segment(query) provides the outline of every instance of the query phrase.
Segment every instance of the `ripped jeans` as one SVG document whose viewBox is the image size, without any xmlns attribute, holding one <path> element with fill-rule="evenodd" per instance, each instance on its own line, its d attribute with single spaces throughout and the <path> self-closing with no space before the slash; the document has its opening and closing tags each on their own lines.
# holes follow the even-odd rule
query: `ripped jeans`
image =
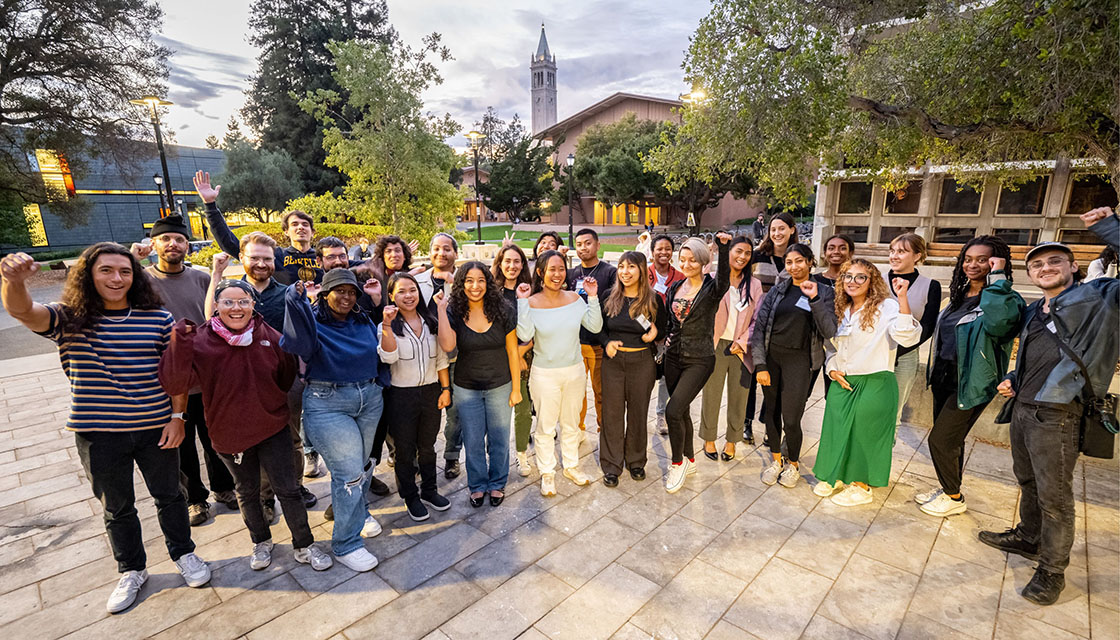
<svg viewBox="0 0 1120 640">
<path fill-rule="evenodd" d="M 369 458 L 383 407 L 382 388 L 373 380 L 356 383 L 344 383 L 308 382 L 303 394 L 302 422 L 306 438 L 323 459 L 331 476 L 331 488 L 334 519 L 332 550 L 335 555 L 344 555 L 361 547 L 363 543 L 360 535 L 367 513 L 365 493 L 369 486 L 372 470 Z"/>
</svg>

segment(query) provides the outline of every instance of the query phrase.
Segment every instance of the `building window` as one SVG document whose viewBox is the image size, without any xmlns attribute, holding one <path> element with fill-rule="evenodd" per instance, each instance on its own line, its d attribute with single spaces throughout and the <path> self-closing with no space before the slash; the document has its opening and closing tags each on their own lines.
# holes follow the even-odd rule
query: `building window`
<svg viewBox="0 0 1120 640">
<path fill-rule="evenodd" d="M 1105 206 L 1115 208 L 1118 202 L 1116 190 L 1109 182 L 1099 175 L 1080 175 L 1074 177 L 1071 188 L 1066 211 L 1064 215 L 1071 216 L 1078 216 L 1094 208 Z"/>
<path fill-rule="evenodd" d="M 1022 184 L 1015 190 L 1005 186 L 1001 187 L 996 215 L 1030 216 L 1041 215 L 1049 180 L 1049 176 L 1042 176 Z"/>
<path fill-rule="evenodd" d="M 884 226 L 880 228 L 879 242 L 883 244 L 888 244 L 895 238 L 905 233 L 911 232 L 913 229 L 909 227 Z"/>
<path fill-rule="evenodd" d="M 886 195 L 886 214 L 917 214 L 921 195 L 923 181 L 919 180 L 908 181 L 908 183 L 905 188 L 894 191 L 888 191 Z"/>
<path fill-rule="evenodd" d="M 38 204 L 31 203 L 25 205 L 23 210 L 28 232 L 31 242 L 31 246 L 38 247 L 43 247 L 48 246 L 48 242 L 46 233 L 40 208 Z"/>
<path fill-rule="evenodd" d="M 943 183 L 941 194 L 941 201 L 938 213 L 949 215 L 975 215 L 979 214 L 980 194 L 972 187 L 960 185 L 954 178 L 946 178 Z"/>
<path fill-rule="evenodd" d="M 51 150 L 37 149 L 35 153 L 36 164 L 41 175 L 48 199 L 63 200 L 75 195 L 75 186 L 67 159 L 64 154 Z"/>
<path fill-rule="evenodd" d="M 846 235 L 855 242 L 866 243 L 868 239 L 868 226 L 836 226 L 836 234 Z"/>
<path fill-rule="evenodd" d="M 1095 245 L 1102 246 L 1106 244 L 1093 232 L 1083 228 L 1079 229 L 1061 229 L 1059 232 L 1059 241 L 1069 244 L 1080 245 Z"/>
<path fill-rule="evenodd" d="M 864 215 L 869 214 L 873 187 L 871 182 L 841 182 L 839 193 L 839 203 L 837 213 L 841 215 Z"/>
<path fill-rule="evenodd" d="M 1040 229 L 1017 229 L 997 228 L 993 230 L 993 235 L 1003 240 L 1010 245 L 1015 245 L 1032 246 L 1038 243 Z"/>
<path fill-rule="evenodd" d="M 936 229 L 933 241 L 936 242 L 956 244 L 965 244 L 969 240 L 975 236 L 975 228 L 940 227 Z"/>
</svg>

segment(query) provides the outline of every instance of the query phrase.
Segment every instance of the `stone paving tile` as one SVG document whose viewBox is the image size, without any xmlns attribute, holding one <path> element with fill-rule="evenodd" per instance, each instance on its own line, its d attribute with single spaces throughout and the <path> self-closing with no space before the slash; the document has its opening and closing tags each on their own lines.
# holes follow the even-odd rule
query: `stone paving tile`
<svg viewBox="0 0 1120 640">
<path fill-rule="evenodd" d="M 460 523 L 391 558 L 379 566 L 377 573 L 396 589 L 402 590 L 412 589 L 490 543 L 492 539 L 485 534 L 464 523 Z"/>
<path fill-rule="evenodd" d="M 539 560 L 536 564 L 543 568 L 573 587 L 580 587 L 630 548 L 642 538 L 641 533 L 608 517 L 604 517 Z"/>
<path fill-rule="evenodd" d="M 1003 580 L 1001 611 L 1040 621 L 1082 637 L 1089 637 L 1090 633 L 1088 586 L 1088 578 L 1084 568 L 1071 565 L 1065 571 L 1066 586 L 1055 604 L 1043 607 L 1033 604 L 1018 595 L 1034 574 L 1037 563 L 1015 555 L 1009 557 Z"/>
<path fill-rule="evenodd" d="M 713 628 L 705 638 L 708 640 L 760 640 L 758 637 L 724 620 L 720 620 Z"/>
<path fill-rule="evenodd" d="M 442 625 L 440 629 L 450 640 L 512 640 L 530 627 L 574 591 L 572 587 L 534 564 Z"/>
<path fill-rule="evenodd" d="M 679 573 L 630 620 L 633 625 L 650 633 L 654 638 L 674 638 L 684 640 L 699 640 L 705 636 L 747 585 L 746 581 L 696 558 Z"/>
<path fill-rule="evenodd" d="M 454 570 L 448 570 L 416 588 L 407 592 L 346 628 L 343 632 L 348 638 L 360 638 L 364 640 L 414 640 L 432 634 L 444 637 L 437 627 L 484 596 L 485 592 Z"/>
<path fill-rule="evenodd" d="M 1011 527 L 1011 522 L 969 510 L 963 514 L 944 519 L 933 549 L 937 551 L 988 567 L 1001 572 L 1006 564 L 1007 554 L 981 543 L 977 537 L 980 530 L 1003 531 Z"/>
<path fill-rule="evenodd" d="M 986 639 L 991 637 L 998 608 L 1003 577 L 1003 572 L 935 551 L 931 555 L 910 607 L 910 611 L 919 614 L 977 639 Z"/>
<path fill-rule="evenodd" d="M 205 587 L 195 589 L 186 586 L 178 573 L 153 573 L 139 595 L 136 602 L 128 611 L 128 615 L 112 616 L 105 612 L 104 603 L 110 591 L 101 591 L 97 621 L 86 625 L 66 637 L 79 638 L 95 638 L 150 637 L 186 619 L 218 606 L 221 602 L 211 588 Z"/>
<path fill-rule="evenodd" d="M 510 534 L 494 541 L 455 565 L 455 569 L 469 580 L 487 592 L 492 591 L 514 575 L 569 539 L 566 535 L 550 527 L 538 518 L 527 523 Z"/>
<path fill-rule="evenodd" d="M 757 636 L 769 640 L 792 640 L 799 638 L 832 584 L 831 580 L 779 558 L 773 558 L 724 615 L 725 620 L 742 629 L 748 629 Z"/>
<path fill-rule="evenodd" d="M 398 594 L 373 571 L 359 574 L 331 590 L 287 611 L 267 624 L 256 628 L 247 635 L 252 640 L 280 640 L 288 638 L 295 640 L 315 640 L 329 637 L 396 598 Z"/>
<path fill-rule="evenodd" d="M 831 620 L 819 614 L 814 616 L 801 636 L 801 640 L 864 640 L 869 637 Z"/>
<path fill-rule="evenodd" d="M 1049 640 L 1077 640 L 1086 636 L 1080 636 L 1049 625 L 1043 622 L 1007 611 L 1001 610 L 997 619 L 994 640 L 1019 640 L 1025 638 L 1045 638 Z"/>
<path fill-rule="evenodd" d="M 697 493 L 686 487 L 673 494 L 668 494 L 660 483 L 649 485 L 610 513 L 612 518 L 643 533 L 650 532 L 696 497 Z"/>
<path fill-rule="evenodd" d="M 553 640 L 606 640 L 651 598 L 661 589 L 658 585 L 619 564 L 615 563 L 609 566 L 581 587 L 536 623 L 535 628 Z"/>
<path fill-rule="evenodd" d="M 713 540 L 697 557 L 710 565 L 715 566 L 743 580 L 750 581 L 756 576 L 787 540 L 794 530 L 750 513 L 744 513 Z"/>
<path fill-rule="evenodd" d="M 918 584 L 919 576 L 864 556 L 856 554 L 846 565 L 820 608 L 821 614 L 849 629 L 859 629 L 863 635 L 876 640 L 892 640 L 901 626 L 913 593 Z"/>
<path fill-rule="evenodd" d="M 721 478 L 704 489 L 696 499 L 691 500 L 676 513 L 680 515 L 717 531 L 722 531 L 741 514 L 761 495 L 762 491 L 736 483 L 728 479 Z"/>
<path fill-rule="evenodd" d="M 848 558 L 858 545 L 863 533 L 863 528 L 850 522 L 814 512 L 786 542 L 776 556 L 827 577 L 834 579 L 839 576 Z"/>
<path fill-rule="evenodd" d="M 793 489 L 787 489 L 778 485 L 767 488 L 765 493 L 753 502 L 747 511 L 764 518 L 791 528 L 797 528 L 821 500 L 803 485 Z"/>
<path fill-rule="evenodd" d="M 4 594 L 0 596 L 0 626 L 27 616 L 41 610 L 42 606 L 39 594 L 39 588 L 37 584 L 30 584 Z"/>
<path fill-rule="evenodd" d="M 718 532 L 675 514 L 636 544 L 619 559 L 619 563 L 658 584 L 665 585 L 706 546 L 714 539 Z M 658 562 L 651 562 L 651 558 L 656 558 Z"/>
<path fill-rule="evenodd" d="M 915 507 L 913 511 L 907 510 L 884 509 L 880 510 L 856 549 L 858 553 L 915 574 L 920 575 L 939 532 L 942 523 L 940 518 L 933 518 L 922 513 Z M 906 544 L 900 545 L 899 540 L 906 540 Z"/>
<path fill-rule="evenodd" d="M 569 536 L 575 535 L 600 518 L 613 510 L 628 499 L 628 495 L 615 489 L 609 488 L 600 482 L 595 482 L 578 493 L 541 514 L 538 519 L 558 531 Z"/>
<path fill-rule="evenodd" d="M 905 618 L 897 636 L 895 640 L 969 640 L 970 636 L 911 611 Z"/>
<path fill-rule="evenodd" d="M 155 640 L 170 640 L 187 637 L 209 637 L 213 638 L 239 636 L 308 601 L 309 597 L 288 573 L 284 573 L 252 587 L 237 596 L 173 626 L 154 636 Z"/>
<path fill-rule="evenodd" d="M 1087 545 L 1090 591 L 1092 595 L 1093 603 L 1113 610 L 1120 611 L 1120 553 L 1094 545 Z"/>
<path fill-rule="evenodd" d="M 1120 638 L 1120 612 L 1098 605 L 1094 602 L 1091 606 L 1090 610 L 1092 638 L 1103 640 L 1115 640 Z"/>
</svg>

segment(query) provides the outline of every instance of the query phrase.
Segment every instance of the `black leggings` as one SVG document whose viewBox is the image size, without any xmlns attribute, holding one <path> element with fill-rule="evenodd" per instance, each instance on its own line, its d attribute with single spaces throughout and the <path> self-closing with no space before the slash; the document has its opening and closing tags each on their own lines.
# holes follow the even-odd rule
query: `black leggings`
<svg viewBox="0 0 1120 640">
<path fill-rule="evenodd" d="M 768 442 L 772 453 L 782 453 L 782 432 L 786 437 L 786 453 L 789 461 L 798 462 L 803 439 L 801 422 L 808 399 L 811 370 L 811 357 L 808 350 L 794 350 L 773 346 L 767 354 L 767 367 L 770 377 L 770 385 L 764 386 L 763 420 L 766 426 Z"/>
<path fill-rule="evenodd" d="M 934 424 L 929 435 L 928 443 L 933 464 L 943 491 L 949 495 L 960 494 L 964 461 L 965 440 L 968 434 L 983 412 L 988 402 L 969 409 L 958 409 L 957 394 L 957 363 L 939 358 L 935 361 L 931 377 L 931 390 L 933 397 Z"/>
<path fill-rule="evenodd" d="M 684 458 L 694 459 L 694 427 L 689 406 L 702 390 L 715 368 L 715 355 L 697 357 L 680 355 L 679 351 L 671 349 L 665 354 L 665 378 L 670 397 L 666 407 L 665 415 L 668 428 L 673 464 L 681 463 Z"/>
<path fill-rule="evenodd" d="M 395 445 L 396 455 L 394 470 L 400 498 L 407 500 L 423 493 L 431 493 L 437 491 L 435 442 L 439 433 L 441 413 L 438 402 L 441 391 L 439 382 L 417 387 L 388 387 L 385 391 L 385 411 L 388 433 Z M 421 478 L 421 489 L 417 487 L 415 479 L 417 463 Z"/>
</svg>

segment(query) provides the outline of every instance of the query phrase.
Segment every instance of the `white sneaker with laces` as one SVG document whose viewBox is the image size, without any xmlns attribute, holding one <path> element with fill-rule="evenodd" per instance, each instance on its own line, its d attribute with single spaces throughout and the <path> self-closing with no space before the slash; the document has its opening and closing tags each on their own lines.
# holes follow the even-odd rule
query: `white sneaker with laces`
<svg viewBox="0 0 1120 640">
<path fill-rule="evenodd" d="M 920 510 L 928 515 L 939 517 L 946 517 L 963 513 L 968 509 L 962 495 L 960 500 L 955 500 L 944 493 L 940 493 L 936 498 L 921 505 Z"/>
<path fill-rule="evenodd" d="M 778 479 L 778 483 L 787 488 L 793 488 L 801 478 L 799 467 L 792 464 L 788 464 L 779 475 Z"/>
<path fill-rule="evenodd" d="M 128 571 L 124 573 L 107 601 L 107 612 L 112 613 L 117 613 L 125 610 L 133 604 L 141 588 L 147 580 L 149 573 L 145 570 L 138 571 Z"/>
<path fill-rule="evenodd" d="M 926 492 L 916 494 L 914 498 L 915 502 L 919 505 L 923 505 L 936 500 L 938 496 L 943 495 L 943 489 L 939 487 Z"/>
<path fill-rule="evenodd" d="M 252 570 L 257 571 L 265 569 L 270 565 L 272 557 L 271 553 L 274 545 L 272 541 L 268 540 L 255 544 L 250 557 L 250 566 Z"/>
<path fill-rule="evenodd" d="M 781 459 L 775 459 L 769 466 L 764 469 L 761 475 L 761 481 L 765 484 L 771 486 L 776 483 L 783 469 L 783 465 Z"/>
<path fill-rule="evenodd" d="M 589 478 L 577 467 L 573 467 L 569 468 L 564 468 L 563 475 L 577 485 L 582 486 L 589 484 Z"/>
<path fill-rule="evenodd" d="M 316 571 L 323 571 L 330 568 L 333 564 L 333 561 L 329 555 L 314 545 L 294 550 L 294 558 L 297 563 L 308 564 Z"/>
<path fill-rule="evenodd" d="M 382 531 L 382 527 L 374 517 L 368 514 L 361 531 L 361 536 L 367 538 L 371 538 L 379 535 Z"/>
<path fill-rule="evenodd" d="M 335 556 L 338 561 L 348 568 L 356 572 L 361 572 L 370 571 L 378 565 L 378 559 L 363 546 L 358 548 L 353 551 L 346 554 Z"/>
<path fill-rule="evenodd" d="M 813 493 L 820 497 L 828 497 L 832 495 L 843 488 L 844 484 L 842 481 L 838 481 L 834 484 L 831 484 L 825 481 L 820 481 L 813 487 Z"/>
<path fill-rule="evenodd" d="M 541 475 L 541 495 L 547 497 L 556 496 L 555 473 L 546 473 Z"/>
<path fill-rule="evenodd" d="M 527 452 L 517 452 L 518 473 L 522 477 L 526 477 L 530 475 L 531 471 L 531 467 Z"/>
<path fill-rule="evenodd" d="M 184 578 L 188 586 L 195 588 L 201 587 L 208 583 L 211 577 L 211 571 L 207 564 L 198 556 L 194 553 L 187 553 L 174 562 Z"/>
<path fill-rule="evenodd" d="M 687 473 L 687 462 L 670 465 L 666 480 L 666 491 L 669 493 L 675 493 L 681 489 L 684 483 Z"/>
<path fill-rule="evenodd" d="M 694 459 L 685 459 L 684 463 L 686 467 L 686 475 L 695 475 L 697 472 L 697 466 Z"/>
<path fill-rule="evenodd" d="M 849 486 L 839 493 L 830 497 L 831 501 L 836 505 L 846 507 L 873 503 L 873 495 L 870 488 L 864 489 L 854 484 Z"/>
</svg>

